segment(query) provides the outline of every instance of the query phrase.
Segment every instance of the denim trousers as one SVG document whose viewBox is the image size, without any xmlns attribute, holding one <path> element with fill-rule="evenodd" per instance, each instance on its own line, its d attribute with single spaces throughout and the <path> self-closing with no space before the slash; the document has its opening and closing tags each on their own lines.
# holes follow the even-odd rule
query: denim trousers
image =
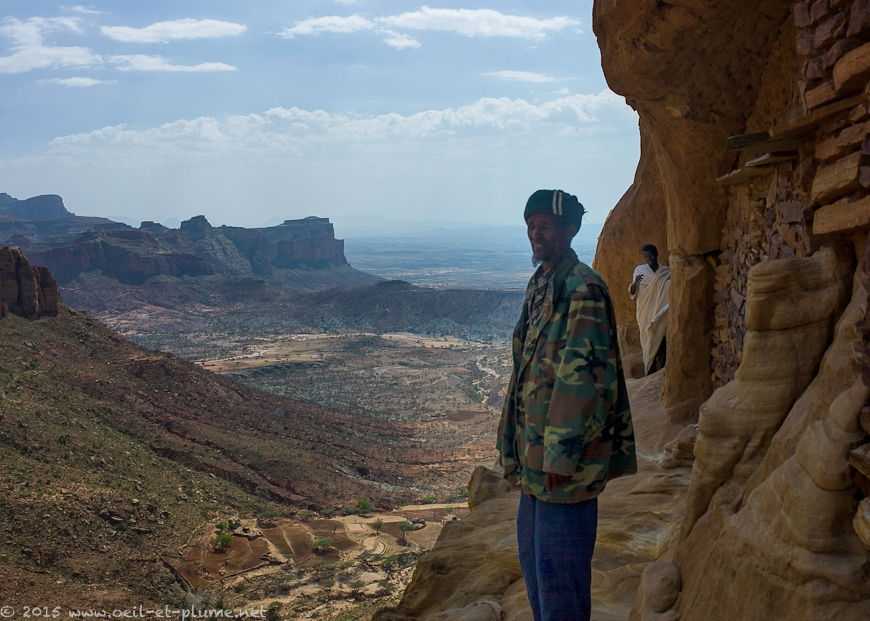
<svg viewBox="0 0 870 621">
<path fill-rule="evenodd" d="M 535 621 L 589 621 L 591 614 L 591 563 L 596 539 L 598 514 L 597 499 L 572 504 L 548 503 L 522 493 L 517 518 L 517 530 L 519 559 Z"/>
</svg>

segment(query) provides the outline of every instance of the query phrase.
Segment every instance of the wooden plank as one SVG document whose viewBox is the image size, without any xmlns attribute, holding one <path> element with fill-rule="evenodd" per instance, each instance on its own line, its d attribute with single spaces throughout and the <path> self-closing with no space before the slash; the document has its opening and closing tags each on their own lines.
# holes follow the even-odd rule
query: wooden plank
<svg viewBox="0 0 870 621">
<path fill-rule="evenodd" d="M 771 174 L 772 170 L 768 167 L 752 167 L 750 168 L 742 168 L 718 178 L 717 182 L 725 186 L 736 185 L 746 183 L 755 178 Z"/>
<path fill-rule="evenodd" d="M 770 152 L 795 150 L 801 145 L 801 139 L 792 137 L 773 139 L 767 131 L 760 133 L 748 134 L 733 136 L 729 137 L 727 141 L 727 150 L 732 151 L 740 151 L 750 157 L 755 155 L 759 155 Z"/>
<path fill-rule="evenodd" d="M 779 152 L 777 153 L 767 153 L 761 156 L 746 162 L 744 166 L 748 168 L 777 165 L 786 162 L 797 160 L 797 152 Z"/>
<path fill-rule="evenodd" d="M 816 109 L 809 114 L 798 119 L 784 122 L 775 126 L 770 133 L 772 139 L 797 138 L 812 132 L 821 123 L 831 117 L 866 102 L 866 98 L 863 94 L 853 97 L 836 101 Z"/>
<path fill-rule="evenodd" d="M 813 222 L 813 234 L 820 235 L 843 232 L 862 227 L 870 226 L 870 196 L 859 200 L 850 202 L 847 198 L 836 203 L 820 208 L 814 213 Z"/>
<path fill-rule="evenodd" d="M 756 133 L 737 135 L 728 137 L 727 142 L 727 150 L 742 150 L 754 144 L 769 140 L 770 138 L 769 132 L 759 132 L 761 133 Z"/>
<path fill-rule="evenodd" d="M 747 156 L 751 157 L 769 152 L 775 152 L 792 151 L 797 150 L 803 141 L 799 138 L 791 138 L 772 139 L 749 146 L 741 151 Z"/>
<path fill-rule="evenodd" d="M 818 170 L 812 185 L 811 197 L 814 204 L 822 204 L 842 196 L 860 187 L 859 182 L 860 169 L 863 153 L 857 152 L 828 164 L 821 166 Z"/>
</svg>

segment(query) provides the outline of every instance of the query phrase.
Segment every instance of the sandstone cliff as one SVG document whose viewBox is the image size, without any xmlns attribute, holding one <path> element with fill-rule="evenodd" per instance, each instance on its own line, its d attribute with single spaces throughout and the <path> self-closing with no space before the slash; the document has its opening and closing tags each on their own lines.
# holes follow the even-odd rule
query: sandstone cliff
<svg viewBox="0 0 870 621">
<path fill-rule="evenodd" d="M 19 200 L 5 193 L 0 193 L 0 217 L 22 219 L 37 221 L 64 219 L 75 217 L 66 208 L 61 197 L 57 195 L 44 195 L 32 197 L 25 200 Z"/>
<path fill-rule="evenodd" d="M 50 272 L 45 267 L 33 267 L 20 250 L 8 247 L 0 247 L 0 318 L 4 317 L 8 312 L 28 318 L 56 315 L 58 311 L 59 297 L 57 284 Z"/>
<path fill-rule="evenodd" d="M 865 0 L 805 0 L 669 2 L 654 0 L 595 0 L 594 25 L 608 82 L 640 115 L 642 156 L 634 183 L 606 222 L 595 261 L 613 290 L 625 352 L 631 356 L 633 309 L 624 293 L 639 245 L 648 240 L 667 248 L 672 277 L 668 362 L 662 393 L 665 421 L 685 426 L 659 461 L 663 465 L 693 464 L 687 490 L 669 494 L 680 498 L 669 529 L 638 582 L 630 619 L 642 621 L 820 620 L 856 621 L 870 617 L 870 431 L 868 329 L 870 186 L 870 3 Z M 491 499 L 474 510 L 464 537 L 468 550 L 476 540 L 496 545 L 463 580 L 450 581 L 451 569 L 472 563 L 461 545 L 449 549 L 446 530 L 442 556 L 423 564 L 398 610 L 383 613 L 382 619 L 528 619 L 528 609 L 510 555 L 512 503 L 496 508 Z M 596 619 L 623 619 L 627 616 L 608 604 L 618 590 L 598 572 L 595 579 Z M 602 495 L 602 506 L 618 501 L 624 492 L 621 481 Z M 604 547 L 596 563 L 609 562 L 612 548 Z M 647 406 L 632 396 L 635 413 L 642 416 Z M 635 491 L 644 491 L 643 467 Z M 622 568 L 628 576 L 643 562 Z M 651 496 L 635 500 L 656 507 Z"/>
<path fill-rule="evenodd" d="M 177 230 L 149 221 L 143 222 L 138 229 L 102 218 L 79 217 L 67 210 L 60 196 L 40 196 L 20 201 L 6 194 L 0 194 L 0 243 L 12 244 L 25 249 L 33 260 L 48 266 L 62 285 L 66 285 L 86 273 L 99 272 L 122 283 L 140 285 L 157 276 L 182 277 L 211 276 L 281 278 L 286 270 L 341 268 L 347 267 L 343 240 L 335 239 L 333 226 L 327 218 L 310 217 L 298 220 L 288 220 L 278 226 L 252 229 L 225 226 L 214 227 L 201 214 L 183 222 Z"/>
</svg>

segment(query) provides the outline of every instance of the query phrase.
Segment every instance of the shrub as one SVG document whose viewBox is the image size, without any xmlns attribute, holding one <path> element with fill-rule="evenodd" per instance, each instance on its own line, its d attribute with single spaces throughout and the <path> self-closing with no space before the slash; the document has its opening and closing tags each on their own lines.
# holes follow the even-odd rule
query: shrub
<svg viewBox="0 0 870 621">
<path fill-rule="evenodd" d="M 219 529 L 214 538 L 213 543 L 213 549 L 217 552 L 223 552 L 229 548 L 232 542 L 232 535 L 225 530 L 221 530 Z"/>
<path fill-rule="evenodd" d="M 358 500 L 356 506 L 357 511 L 361 513 L 367 513 L 372 511 L 373 507 L 370 500 L 364 498 Z"/>
<path fill-rule="evenodd" d="M 281 621 L 280 609 L 281 611 L 281 604 L 277 602 L 273 602 L 269 607 L 266 612 L 265 617 L 266 621 Z"/>
<path fill-rule="evenodd" d="M 331 540 L 323 537 L 319 537 L 314 540 L 313 547 L 314 552 L 320 554 L 327 552 L 330 548 L 332 544 Z"/>
</svg>

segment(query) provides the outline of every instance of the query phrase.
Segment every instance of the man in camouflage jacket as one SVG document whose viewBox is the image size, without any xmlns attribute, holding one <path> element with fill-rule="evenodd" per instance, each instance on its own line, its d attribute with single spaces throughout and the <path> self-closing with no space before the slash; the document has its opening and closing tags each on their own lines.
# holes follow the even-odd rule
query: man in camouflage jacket
<svg viewBox="0 0 870 621">
<path fill-rule="evenodd" d="M 520 560 L 535 621 L 589 620 L 591 612 L 591 562 L 597 527 L 597 497 L 610 479 L 637 471 L 633 429 L 627 393 L 619 353 L 612 305 L 606 285 L 598 274 L 580 261 L 569 245 L 580 226 L 584 209 L 575 197 L 558 190 L 538 190 L 529 200 L 524 213 L 535 260 L 541 264 L 530 280 L 521 316 L 513 335 L 513 370 L 499 426 L 497 446 L 505 477 L 522 488 L 517 527 Z"/>
</svg>

